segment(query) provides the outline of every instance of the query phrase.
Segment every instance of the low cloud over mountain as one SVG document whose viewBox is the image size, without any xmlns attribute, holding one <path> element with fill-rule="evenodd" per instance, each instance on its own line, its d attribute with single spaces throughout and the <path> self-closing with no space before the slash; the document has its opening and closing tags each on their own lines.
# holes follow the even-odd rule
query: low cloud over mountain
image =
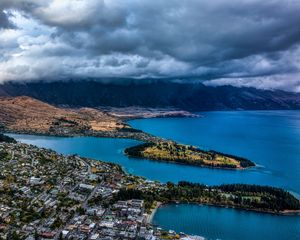
<svg viewBox="0 0 300 240">
<path fill-rule="evenodd" d="M 209 1 L 181 0 L 160 1 L 140 0 L 123 1 L 119 0 L 0 0 L 0 82 L 11 80 L 16 81 L 42 79 L 53 80 L 83 78 L 111 78 L 125 77 L 134 78 L 167 78 L 205 81 L 206 84 L 215 85 L 231 84 L 237 86 L 252 86 L 269 89 L 276 88 L 287 90 L 300 91 L 300 2 L 296 0 L 275 0 L 269 1 L 249 0 L 245 1 L 235 0 L 230 1 L 224 0 Z"/>
</svg>

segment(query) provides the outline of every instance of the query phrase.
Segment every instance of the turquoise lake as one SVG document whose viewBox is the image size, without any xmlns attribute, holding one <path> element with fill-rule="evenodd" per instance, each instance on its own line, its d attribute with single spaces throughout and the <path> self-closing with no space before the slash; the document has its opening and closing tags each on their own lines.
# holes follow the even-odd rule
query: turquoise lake
<svg viewBox="0 0 300 240">
<path fill-rule="evenodd" d="M 282 187 L 292 192 L 299 197 L 300 193 L 300 111 L 244 111 L 242 112 L 207 112 L 199 113 L 204 117 L 198 118 L 164 118 L 135 120 L 128 122 L 134 127 L 161 137 L 173 139 L 182 143 L 195 145 L 207 150 L 211 149 L 245 157 L 255 162 L 259 166 L 246 170 L 226 170 L 194 167 L 137 159 L 130 159 L 123 155 L 123 151 L 126 147 L 135 145 L 140 142 L 134 140 L 86 137 L 65 138 L 23 135 L 13 135 L 17 140 L 42 147 L 50 148 L 64 154 L 78 154 L 83 156 L 121 164 L 127 172 L 153 180 L 177 182 L 181 180 L 204 183 L 210 185 L 226 183 L 249 183 Z M 213 239 L 300 239 L 300 216 L 289 216 L 285 217 L 231 209 L 192 205 L 169 205 L 159 209 L 154 217 L 154 223 L 166 228 L 204 236 Z"/>
<path fill-rule="evenodd" d="M 284 188 L 299 195 L 300 193 L 300 111 L 236 111 L 232 112 L 204 112 L 199 114 L 203 116 L 202 118 L 177 118 L 167 119 L 163 118 L 139 120 L 130 121 L 130 124 L 134 127 L 161 137 L 173 139 L 182 143 L 195 145 L 207 150 L 211 149 L 240 156 L 245 157 L 255 162 L 259 166 L 248 170 L 239 171 L 203 169 L 179 171 L 174 178 L 194 181 L 212 184 L 235 182 L 259 184 L 276 186 Z"/>
<path fill-rule="evenodd" d="M 171 205 L 162 206 L 156 213 L 152 222 L 165 229 L 169 229 L 186 232 L 191 234 L 203 236 L 207 239 L 238 240 L 299 240 L 300 232 L 300 216 L 276 216 L 268 214 L 225 208 L 221 208 L 208 206 L 204 206 L 192 204 L 181 204 L 177 205 L 173 204 Z"/>
</svg>

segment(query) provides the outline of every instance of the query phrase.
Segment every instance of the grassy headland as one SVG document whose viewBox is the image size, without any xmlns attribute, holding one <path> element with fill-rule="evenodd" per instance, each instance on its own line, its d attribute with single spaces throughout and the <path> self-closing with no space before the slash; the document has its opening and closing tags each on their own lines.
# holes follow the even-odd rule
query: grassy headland
<svg viewBox="0 0 300 240">
<path fill-rule="evenodd" d="M 238 169 L 242 169 L 256 165 L 254 163 L 247 159 L 214 151 L 205 151 L 195 147 L 187 145 L 179 144 L 173 141 L 160 141 L 155 143 L 146 143 L 136 146 L 125 149 L 125 153 L 129 156 L 132 157 L 149 159 L 161 161 L 172 162 L 199 166 L 214 167 L 221 168 Z"/>
</svg>

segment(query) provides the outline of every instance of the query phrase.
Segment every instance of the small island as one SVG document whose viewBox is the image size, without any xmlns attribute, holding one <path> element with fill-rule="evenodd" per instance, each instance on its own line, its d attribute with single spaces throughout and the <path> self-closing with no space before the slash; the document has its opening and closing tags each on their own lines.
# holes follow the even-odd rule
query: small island
<svg viewBox="0 0 300 240">
<path fill-rule="evenodd" d="M 145 143 L 125 149 L 125 154 L 129 156 L 129 157 L 149 159 L 161 161 L 192 165 L 206 167 L 222 168 L 231 169 L 243 169 L 251 167 L 256 165 L 254 163 L 247 159 L 214 151 L 205 151 L 193 146 L 181 144 L 179 144 L 173 141 L 157 141 L 159 142 Z"/>
</svg>

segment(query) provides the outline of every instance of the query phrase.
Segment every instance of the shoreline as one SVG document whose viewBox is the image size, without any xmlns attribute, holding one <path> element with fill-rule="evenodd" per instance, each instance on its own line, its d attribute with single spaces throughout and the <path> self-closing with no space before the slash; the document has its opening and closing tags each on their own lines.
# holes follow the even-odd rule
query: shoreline
<svg viewBox="0 0 300 240">
<path fill-rule="evenodd" d="M 201 164 L 194 164 L 186 162 L 186 163 L 179 162 L 155 159 L 146 158 L 138 157 L 131 156 L 125 153 L 126 148 L 124 151 L 124 155 L 125 155 L 130 158 L 139 159 L 147 160 L 152 161 L 163 162 L 161 163 L 176 164 L 186 166 L 191 166 L 201 168 L 215 169 L 219 170 L 238 171 L 242 171 L 250 169 L 257 167 L 257 165 L 243 168 L 239 167 L 235 168 L 225 167 L 220 167 L 207 165 Z"/>
<path fill-rule="evenodd" d="M 228 208 L 236 210 L 252 212 L 256 213 L 269 214 L 279 216 L 300 216 L 300 209 L 298 210 L 284 210 L 279 212 L 268 210 L 264 210 L 260 209 L 250 208 L 235 206 L 226 205 L 210 203 L 206 203 L 190 202 L 181 202 L 177 201 L 175 202 L 171 202 L 161 203 L 159 206 L 159 207 L 165 205 L 172 205 L 189 204 L 193 204 L 201 206 L 213 207 L 222 208 Z M 157 207 L 155 211 L 157 211 L 158 208 Z"/>
<path fill-rule="evenodd" d="M 93 132 L 93 131 L 82 133 L 70 133 L 60 134 L 48 132 L 37 132 L 25 130 L 15 130 L 5 129 L 1 131 L 0 132 L 0 133 L 7 134 L 33 135 L 49 137 L 67 138 L 80 137 L 88 137 L 107 138 L 128 139 L 144 142 L 154 142 L 163 140 L 165 139 L 137 130 L 136 132 L 134 131 L 113 131 Z M 137 129 L 132 129 L 135 130 Z"/>
<path fill-rule="evenodd" d="M 127 107 L 123 108 L 113 107 L 99 107 L 95 108 L 97 109 L 104 112 L 113 117 L 115 117 L 122 120 L 123 122 L 127 123 L 128 121 L 140 119 L 162 118 L 195 118 L 204 117 L 201 115 L 197 112 L 193 112 L 186 110 L 175 108 L 158 108 L 136 107 Z"/>
<path fill-rule="evenodd" d="M 155 214 L 159 208 L 161 206 L 165 204 L 161 202 L 156 202 L 156 205 L 154 209 L 153 208 L 150 214 L 147 214 L 147 218 L 146 222 L 149 224 L 152 224 L 153 219 Z"/>
<path fill-rule="evenodd" d="M 67 138 L 82 137 L 89 137 L 106 138 L 129 139 L 139 141 L 142 143 L 157 143 L 163 141 L 169 141 L 161 137 L 156 136 L 134 128 L 130 128 L 133 130 L 125 131 L 96 131 L 98 132 L 92 131 L 88 131 L 81 133 L 70 133 L 59 134 L 51 132 L 37 132 L 25 130 L 17 130 L 5 129 L 1 132 L 5 134 L 16 134 L 33 135 L 49 137 Z M 154 161 L 167 163 L 174 164 L 190 166 L 202 168 L 216 169 L 234 171 L 242 171 L 257 167 L 257 165 L 253 162 L 254 166 L 240 167 L 232 168 L 230 167 L 214 166 L 203 164 L 197 164 L 186 162 L 170 161 L 158 159 L 146 158 L 140 158 L 145 159 L 150 161 Z M 124 155 L 131 158 L 137 158 L 129 155 L 125 152 L 127 147 L 123 152 Z M 226 155 L 228 154 L 221 153 L 220 154 Z"/>
<path fill-rule="evenodd" d="M 184 204 L 189 204 L 202 205 L 214 207 L 225 208 L 229 208 L 244 211 L 249 211 L 253 212 L 270 214 L 280 216 L 300 216 L 300 209 L 298 210 L 292 210 L 288 209 L 281 211 L 274 211 L 265 209 L 261 209 L 251 208 L 240 206 L 227 205 L 214 203 L 188 202 L 186 202 L 174 200 L 173 201 L 161 202 L 157 201 L 155 207 L 152 209 L 150 214 L 147 213 L 146 223 L 152 224 L 152 221 L 155 214 L 160 207 L 164 205 L 170 205 L 175 204 L 173 205 Z M 85 159 L 89 161 L 105 162 L 106 163 L 114 165 L 118 167 L 122 173 L 128 176 L 132 175 L 140 178 L 144 178 L 142 176 L 134 175 L 129 173 L 122 165 L 116 163 L 108 162 L 104 161 L 106 160 L 99 160 L 91 158 L 82 157 L 78 155 L 80 158 Z M 54 150 L 48 149 L 55 152 L 57 152 Z M 66 154 L 61 154 L 64 155 Z"/>
<path fill-rule="evenodd" d="M 93 132 L 91 131 L 79 134 L 75 133 L 67 133 L 63 135 L 62 134 L 48 133 L 38 133 L 31 131 L 15 131 L 13 130 L 5 131 L 6 133 L 17 134 L 29 134 L 41 136 L 52 137 L 89 137 L 112 138 L 122 138 L 143 141 L 139 136 L 145 136 L 149 140 L 150 138 L 159 139 L 163 139 L 150 134 L 149 134 L 137 129 L 132 128 L 133 131 L 127 131 L 121 132 L 123 131 L 109 132 L 108 131 L 102 132 Z M 191 204 L 196 204 L 219 207 L 226 208 L 231 208 L 257 212 L 262 213 L 268 213 L 276 215 L 300 215 L 300 210 L 285 210 L 280 212 L 268 211 L 269 210 L 254 209 L 235 206 L 222 205 L 207 203 L 195 203 L 191 202 Z M 234 170 L 245 170 L 253 167 L 242 168 L 233 168 L 215 167 L 203 165 L 197 165 L 201 167 L 213 169 Z M 169 204 L 168 202 L 164 203 L 159 202 L 148 217 L 146 221 L 151 222 L 155 214 L 159 207 L 165 204 Z M 153 161 L 159 161 L 168 163 L 173 164 L 178 164 L 192 166 L 198 167 L 195 164 L 178 163 L 178 162 L 163 161 L 155 159 L 147 159 Z M 132 175 L 122 166 L 118 164 L 122 170 L 126 175 Z M 179 203 L 184 203 L 183 201 Z M 254 167 L 257 167 L 256 164 Z"/>
<path fill-rule="evenodd" d="M 89 137 L 110 138 L 117 138 L 115 137 L 107 137 L 79 135 L 75 135 L 69 136 L 71 135 L 66 136 L 56 135 L 50 135 L 43 133 L 32 133 L 34 132 L 28 133 L 24 132 L 20 133 L 20 132 L 9 131 L 5 131 L 4 134 L 16 134 L 33 135 L 49 137 L 59 137 L 64 138 L 64 137 L 68 138 L 79 137 Z M 265 212 L 273 214 L 282 215 L 300 215 L 300 210 L 298 211 L 292 211 L 286 210 L 280 213 L 276 212 L 257 210 L 253 209 L 239 208 L 248 211 L 248 210 L 252 211 L 261 212 Z M 205 166 L 199 166 L 197 167 L 205 168 L 230 171 L 234 170 L 235 171 L 245 170 L 257 167 L 257 165 L 255 165 L 255 166 L 242 169 L 226 168 L 215 167 Z M 177 164 L 189 166 L 194 166 L 188 164 L 173 162 L 166 161 L 152 160 L 147 160 L 150 161 L 155 161 L 164 162 L 170 164 Z M 117 164 L 115 165 L 119 165 L 123 172 L 128 175 L 133 175 L 127 171 L 122 165 Z M 238 208 L 240 207 L 228 206 L 222 206 L 220 207 L 223 207 Z M 220 205 L 211 204 L 206 204 L 208 205 L 217 206 L 221 206 Z M 138 139 L 129 138 L 128 139 L 136 140 Z M 292 192 L 291 194 L 298 199 Z M 206 203 L 195 203 L 198 204 L 204 204 Z M 166 203 L 161 203 L 160 206 L 164 204 Z"/>
<path fill-rule="evenodd" d="M 205 150 L 192 146 L 192 149 L 189 149 L 191 147 L 190 145 L 180 144 L 173 141 L 162 141 L 157 143 L 144 143 L 137 145 L 125 148 L 123 154 L 130 158 L 143 159 L 167 163 L 198 167 L 205 168 L 217 169 L 230 170 L 246 170 L 251 168 L 256 167 L 256 164 L 248 159 L 241 157 L 211 150 Z M 189 156 L 185 156 L 181 159 L 177 153 L 177 157 L 172 153 L 174 146 L 178 151 L 183 151 L 184 155 L 187 148 L 190 152 L 192 152 Z M 215 154 L 220 157 L 225 158 L 230 161 L 232 161 L 231 164 L 222 162 L 213 159 Z M 204 161 L 206 157 L 211 157 L 211 163 L 208 161 Z M 151 153 L 147 155 L 143 153 L 149 149 L 150 149 Z M 199 151 L 205 157 L 199 158 Z M 169 154 L 162 157 L 160 151 L 164 154 Z M 171 142 L 171 147 L 168 146 Z"/>
</svg>

